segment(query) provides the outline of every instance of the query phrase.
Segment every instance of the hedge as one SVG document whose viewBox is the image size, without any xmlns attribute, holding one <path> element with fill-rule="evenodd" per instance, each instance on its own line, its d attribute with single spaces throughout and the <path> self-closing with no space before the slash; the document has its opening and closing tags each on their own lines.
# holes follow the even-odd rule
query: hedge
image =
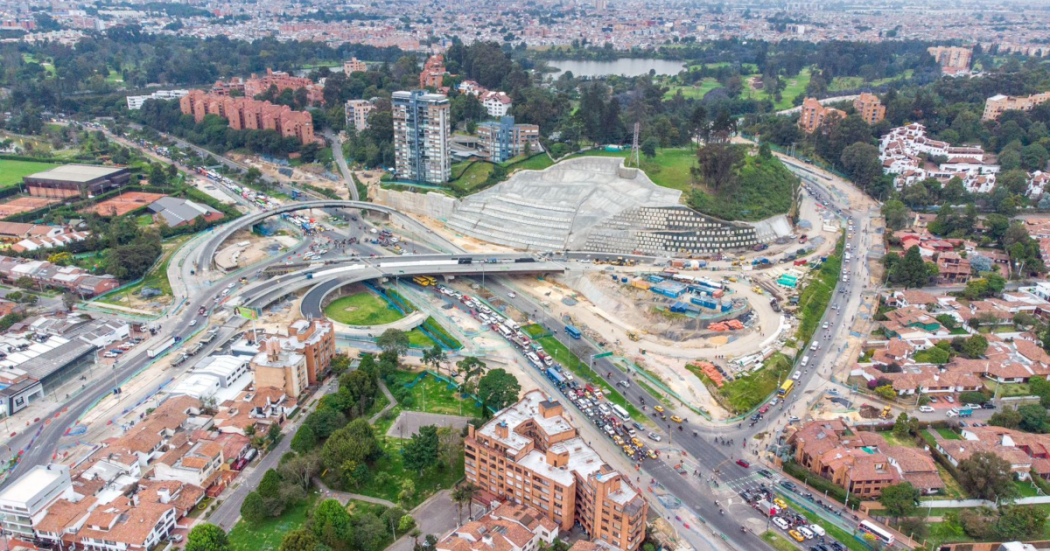
<svg viewBox="0 0 1050 551">
<path fill-rule="evenodd" d="M 828 496 L 833 498 L 837 501 L 844 504 L 853 509 L 859 506 L 860 500 L 854 496 L 850 496 L 848 504 L 846 500 L 846 490 L 823 478 L 819 475 L 811 472 L 792 460 L 783 462 L 782 467 L 785 472 L 798 480 L 819 491 L 826 492 Z"/>
</svg>

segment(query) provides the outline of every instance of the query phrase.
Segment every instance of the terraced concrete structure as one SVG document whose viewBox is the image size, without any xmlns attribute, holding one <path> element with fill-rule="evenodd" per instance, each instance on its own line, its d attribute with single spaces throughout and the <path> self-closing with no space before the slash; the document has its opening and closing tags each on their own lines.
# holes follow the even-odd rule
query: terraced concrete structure
<svg viewBox="0 0 1050 551">
<path fill-rule="evenodd" d="M 653 184 L 643 172 L 624 167 L 620 158 L 585 157 L 561 162 L 545 170 L 517 172 L 508 181 L 458 202 L 446 222 L 451 228 L 481 240 L 526 250 L 583 250 L 617 254 L 642 253 L 654 254 L 705 253 L 749 247 L 791 233 L 791 226 L 784 217 L 755 224 L 722 221 L 706 216 L 680 204 L 681 192 Z"/>
</svg>

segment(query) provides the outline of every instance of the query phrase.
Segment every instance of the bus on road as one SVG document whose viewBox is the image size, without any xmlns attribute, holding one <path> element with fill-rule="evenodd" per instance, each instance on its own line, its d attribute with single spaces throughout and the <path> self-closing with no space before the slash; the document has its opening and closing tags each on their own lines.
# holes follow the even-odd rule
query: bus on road
<svg viewBox="0 0 1050 551">
<path fill-rule="evenodd" d="M 617 404 L 613 404 L 611 407 L 612 411 L 622 418 L 625 422 L 630 420 L 630 416 L 626 410 L 621 406 Z"/>
<path fill-rule="evenodd" d="M 861 522 L 859 528 L 863 533 L 870 534 L 885 545 L 892 545 L 894 541 L 894 536 L 885 530 L 878 527 L 869 521 L 866 520 Z"/>
<path fill-rule="evenodd" d="M 778 396 L 783 398 L 789 395 L 792 391 L 795 384 L 794 380 L 789 379 L 782 384 L 778 391 Z"/>
<path fill-rule="evenodd" d="M 578 329 L 568 324 L 565 328 L 566 333 L 571 337 L 578 340 L 581 339 L 582 335 Z"/>
</svg>

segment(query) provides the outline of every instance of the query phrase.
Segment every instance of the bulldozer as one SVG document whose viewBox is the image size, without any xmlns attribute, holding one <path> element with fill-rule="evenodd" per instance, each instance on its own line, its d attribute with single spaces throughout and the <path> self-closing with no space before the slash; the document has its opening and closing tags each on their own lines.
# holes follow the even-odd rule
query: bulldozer
<svg viewBox="0 0 1050 551">
<path fill-rule="evenodd" d="M 882 419 L 889 419 L 892 413 L 892 408 L 889 406 L 885 406 L 882 411 L 881 416 Z"/>
<path fill-rule="evenodd" d="M 636 342 L 639 340 L 639 336 L 634 332 L 628 332 L 627 335 L 630 340 L 634 342 Z"/>
</svg>

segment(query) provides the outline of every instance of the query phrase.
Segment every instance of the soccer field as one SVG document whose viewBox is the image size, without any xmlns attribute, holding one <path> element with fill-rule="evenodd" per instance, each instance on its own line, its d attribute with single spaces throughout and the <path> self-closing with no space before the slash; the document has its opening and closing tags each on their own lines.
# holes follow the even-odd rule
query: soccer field
<svg viewBox="0 0 1050 551">
<path fill-rule="evenodd" d="M 0 159 L 0 188 L 6 188 L 21 183 L 24 176 L 48 170 L 57 166 L 57 165 L 50 163 L 28 161 Z"/>
</svg>

